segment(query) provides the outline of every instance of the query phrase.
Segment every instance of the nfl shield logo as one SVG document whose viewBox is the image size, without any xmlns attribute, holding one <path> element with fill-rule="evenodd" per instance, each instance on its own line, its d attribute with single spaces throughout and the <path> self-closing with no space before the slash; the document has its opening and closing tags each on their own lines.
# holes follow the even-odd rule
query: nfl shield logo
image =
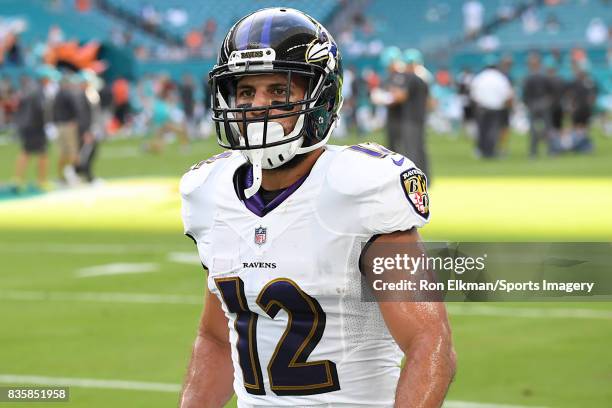
<svg viewBox="0 0 612 408">
<path fill-rule="evenodd" d="M 266 240 L 266 228 L 259 226 L 261 227 L 256 228 L 255 231 L 254 241 L 257 245 L 261 245 L 265 244 Z"/>
</svg>

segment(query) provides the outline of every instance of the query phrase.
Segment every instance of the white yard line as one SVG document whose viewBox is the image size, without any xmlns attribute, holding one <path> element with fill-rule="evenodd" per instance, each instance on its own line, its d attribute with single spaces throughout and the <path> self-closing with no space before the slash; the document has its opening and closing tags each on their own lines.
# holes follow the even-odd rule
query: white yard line
<svg viewBox="0 0 612 408">
<path fill-rule="evenodd" d="M 0 291 L 0 300 L 29 301 L 77 301 L 111 303 L 130 303 L 153 304 L 203 305 L 203 297 L 198 296 L 153 294 L 137 293 L 85 292 L 54 292 L 32 291 Z"/>
<path fill-rule="evenodd" d="M 168 255 L 167 260 L 171 262 L 196 265 L 201 265 L 201 260 L 198 254 L 195 250 L 191 252 L 170 252 Z"/>
<path fill-rule="evenodd" d="M 55 292 L 8 290 L 0 290 L 0 300 L 27 301 L 78 301 L 120 303 L 176 304 L 191 305 L 203 305 L 203 297 L 186 295 L 131 293 L 95 292 Z M 551 308 L 529 308 L 485 305 L 473 303 L 464 305 L 451 304 L 447 305 L 450 315 L 506 317 L 531 318 L 587 319 L 612 320 L 612 311 L 591 309 Z"/>
<path fill-rule="evenodd" d="M 115 380 L 107 380 L 80 378 L 51 377 L 23 375 L 0 374 L 0 383 L 11 384 L 31 384 L 43 386 L 69 386 L 87 388 L 116 389 L 144 391 L 169 392 L 174 393 L 179 392 L 181 388 L 178 384 Z"/>
<path fill-rule="evenodd" d="M 544 408 L 540 407 L 517 405 L 496 404 L 488 403 L 481 403 L 469 401 L 446 401 L 441 408 Z"/>
<path fill-rule="evenodd" d="M 572 318 L 612 320 L 612 311 L 603 310 L 587 309 L 555 308 L 533 308 L 511 307 L 500 307 L 483 304 L 472 303 L 468 305 L 447 304 L 447 309 L 451 315 L 480 316 L 509 317 L 536 318 Z"/>
<path fill-rule="evenodd" d="M 170 250 L 167 245 L 147 244 L 102 244 L 94 243 L 90 244 L 46 243 L 22 243 L 0 242 L 0 253 L 38 253 L 42 252 L 47 253 L 74 254 L 78 253 L 87 254 L 113 254 L 136 253 L 156 253 Z"/>
<path fill-rule="evenodd" d="M 52 377 L 24 375 L 0 374 L 0 383 L 9 384 L 30 384 L 42 386 L 59 386 L 89 388 L 125 390 L 178 393 L 182 387 L 178 384 L 149 382 L 117 380 L 108 380 L 81 378 Z M 495 404 L 464 401 L 446 401 L 443 407 L 446 408 L 543 408 L 541 407 L 532 407 L 515 405 Z"/>
<path fill-rule="evenodd" d="M 76 276 L 80 278 L 84 278 L 115 275 L 134 274 L 155 272 L 160 269 L 159 264 L 155 263 L 111 263 L 109 264 L 105 264 L 82 268 L 76 272 Z"/>
</svg>

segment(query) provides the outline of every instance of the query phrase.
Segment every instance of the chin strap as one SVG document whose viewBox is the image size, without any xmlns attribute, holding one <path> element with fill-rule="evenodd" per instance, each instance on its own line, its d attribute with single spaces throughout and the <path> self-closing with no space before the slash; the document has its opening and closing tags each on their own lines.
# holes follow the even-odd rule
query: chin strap
<svg viewBox="0 0 612 408">
<path fill-rule="evenodd" d="M 251 197 L 257 193 L 261 186 L 262 178 L 262 166 L 261 164 L 263 156 L 263 149 L 257 149 L 250 152 L 249 156 L 249 160 L 252 165 L 252 172 L 253 180 L 252 185 L 248 188 L 244 190 L 245 198 L 247 199 Z"/>
<path fill-rule="evenodd" d="M 254 149 L 252 150 L 242 151 L 252 165 L 252 171 L 253 181 L 251 186 L 244 190 L 245 198 L 248 199 L 257 193 L 261 186 L 262 180 L 262 162 L 264 153 L 263 149 Z M 263 142 L 263 131 L 259 131 L 260 124 L 250 124 L 247 129 L 249 140 L 253 145 L 261 145 Z"/>
</svg>

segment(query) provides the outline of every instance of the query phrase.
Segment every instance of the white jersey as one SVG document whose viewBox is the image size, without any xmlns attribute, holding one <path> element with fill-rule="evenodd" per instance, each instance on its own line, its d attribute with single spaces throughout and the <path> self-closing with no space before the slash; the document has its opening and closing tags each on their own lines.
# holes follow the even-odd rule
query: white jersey
<svg viewBox="0 0 612 408">
<path fill-rule="evenodd" d="M 195 240 L 202 263 L 208 268 L 208 289 L 220 299 L 228 320 L 234 372 L 234 385 L 239 407 L 323 406 L 330 407 L 392 407 L 400 370 L 401 352 L 386 328 L 377 303 L 361 302 L 361 280 L 358 262 L 363 244 L 375 235 L 407 230 L 424 225 L 429 217 L 428 198 L 423 174 L 407 159 L 374 144 L 347 147 L 327 146 L 302 184 L 266 215 L 253 213 L 238 196 L 233 183 L 234 174 L 246 161 L 240 153 L 227 151 L 195 166 L 181 180 L 182 212 L 186 233 Z"/>
</svg>

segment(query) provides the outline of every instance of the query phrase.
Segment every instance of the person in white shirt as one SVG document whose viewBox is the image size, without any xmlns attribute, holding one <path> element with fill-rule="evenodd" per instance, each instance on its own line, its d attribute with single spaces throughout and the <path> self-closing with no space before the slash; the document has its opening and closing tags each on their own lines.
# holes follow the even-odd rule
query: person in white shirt
<svg viewBox="0 0 612 408">
<path fill-rule="evenodd" d="M 465 2 L 462 9 L 464 18 L 464 28 L 467 35 L 473 35 L 477 33 L 481 28 L 483 24 L 484 8 L 480 1 L 474 0 L 470 0 Z"/>
<path fill-rule="evenodd" d="M 476 75 L 472 81 L 470 87 L 470 94 L 472 99 L 476 105 L 476 119 L 478 128 L 477 147 L 477 155 L 487 158 L 495 157 L 497 153 L 496 148 L 503 126 L 504 110 L 511 102 L 513 98 L 513 91 L 511 83 L 508 79 L 496 66 L 496 61 L 491 57 L 487 57 L 487 67 Z"/>
<path fill-rule="evenodd" d="M 608 28 L 601 18 L 593 18 L 590 22 L 586 30 L 586 37 L 589 43 L 596 45 L 604 44 L 608 38 Z"/>
</svg>

